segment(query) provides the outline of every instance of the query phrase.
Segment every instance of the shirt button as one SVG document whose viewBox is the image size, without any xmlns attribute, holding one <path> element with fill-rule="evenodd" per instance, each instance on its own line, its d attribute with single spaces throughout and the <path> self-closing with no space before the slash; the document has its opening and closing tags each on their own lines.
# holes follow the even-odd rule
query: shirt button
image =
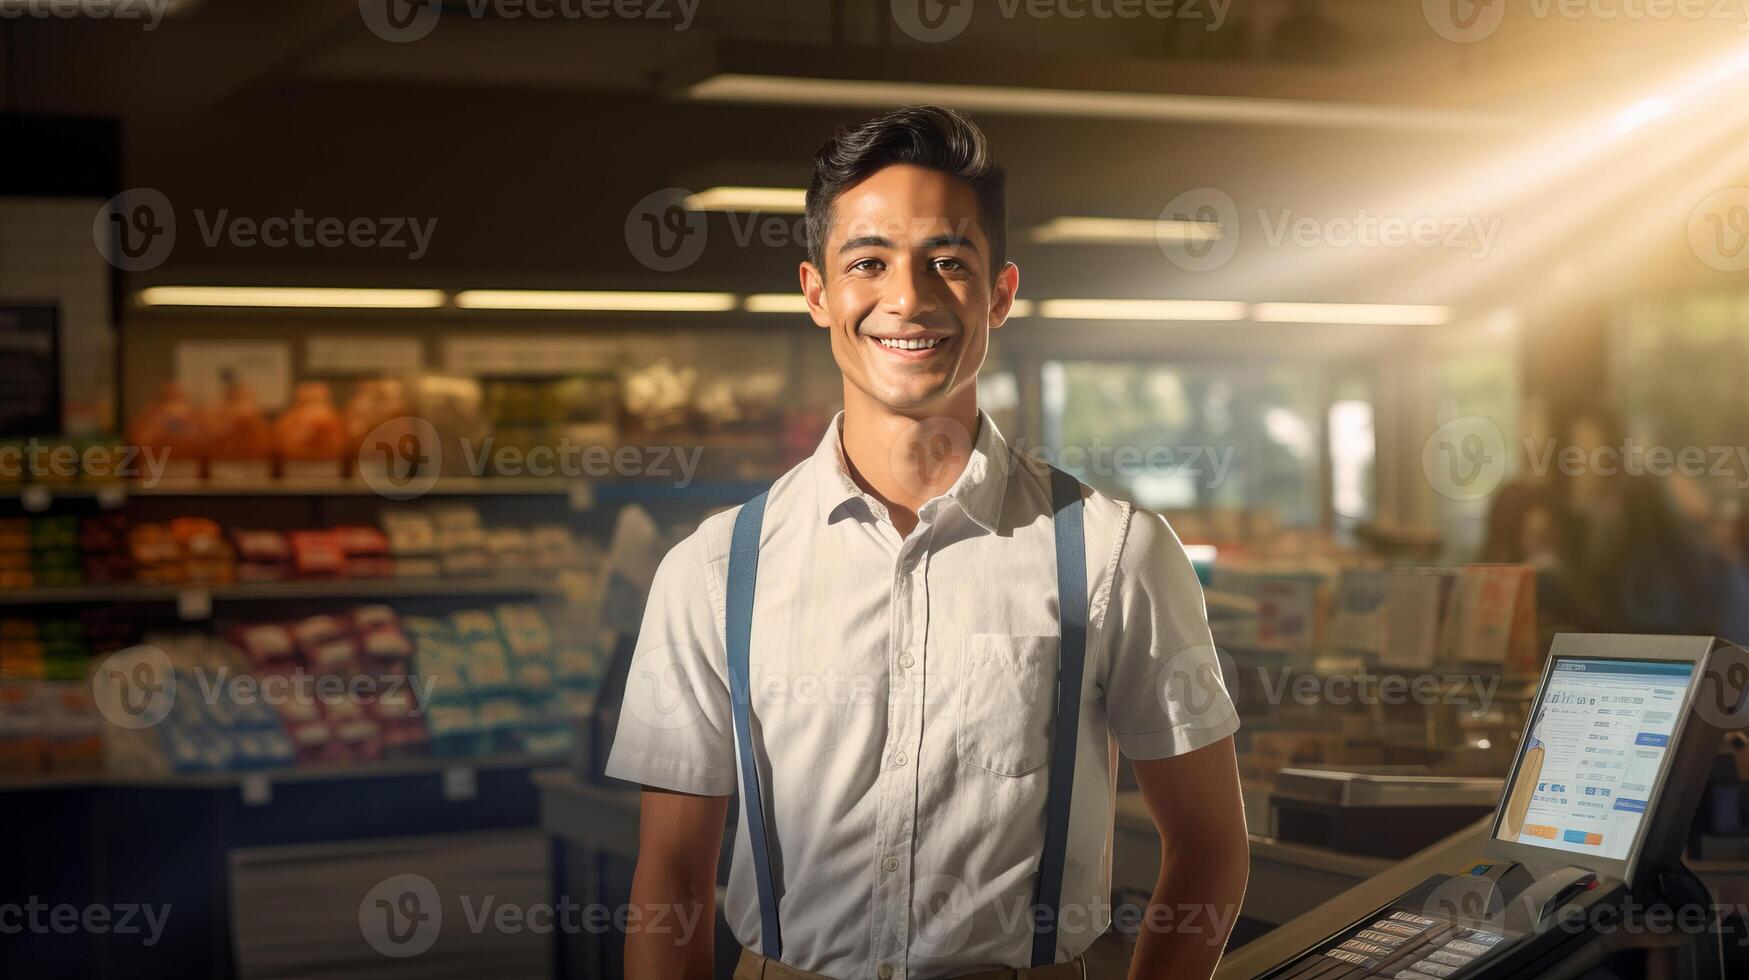
<svg viewBox="0 0 1749 980">
<path fill-rule="evenodd" d="M 898 870 L 899 863 L 896 857 L 887 857 L 883 863 L 884 870 L 888 872 L 894 872 Z"/>
<path fill-rule="evenodd" d="M 895 755 L 893 760 L 895 765 L 902 767 L 906 765 L 908 760 L 906 754 L 902 752 L 900 752 Z"/>
<path fill-rule="evenodd" d="M 893 975 L 893 967 L 889 964 L 882 963 L 877 970 L 877 976 L 883 980 L 889 980 Z"/>
<path fill-rule="evenodd" d="M 911 668 L 915 662 L 913 656 L 907 653 L 902 655 L 899 659 L 899 665 L 903 668 Z"/>
</svg>

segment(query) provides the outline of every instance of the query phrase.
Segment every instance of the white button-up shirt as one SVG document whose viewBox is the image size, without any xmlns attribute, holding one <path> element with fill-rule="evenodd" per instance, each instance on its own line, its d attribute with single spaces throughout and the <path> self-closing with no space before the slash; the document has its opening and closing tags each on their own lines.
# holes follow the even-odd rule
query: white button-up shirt
<svg viewBox="0 0 1749 980">
<path fill-rule="evenodd" d="M 766 780 L 767 813 L 785 964 L 835 977 L 936 978 L 1030 963 L 1034 893 L 1043 844 L 1059 633 L 1053 519 L 1048 474 L 1009 448 L 989 416 L 982 413 L 968 466 L 948 491 L 922 505 L 913 531 L 901 539 L 881 502 L 857 488 L 843 460 L 839 413 L 814 455 L 774 482 L 765 512 L 750 649 L 753 749 Z M 1089 620 L 1073 795 L 1057 942 L 1058 961 L 1079 955 L 1109 925 L 1114 779 L 1111 739 L 1131 758 L 1152 759 L 1188 752 L 1232 734 L 1239 722 L 1220 678 L 1199 583 L 1179 541 L 1162 518 L 1090 490 L 1084 501 Z M 730 795 L 740 788 L 724 638 L 726 570 L 736 509 L 713 515 L 664 557 L 654 581 L 637 643 L 607 774 L 627 781 L 696 794 Z M 760 950 L 761 918 L 743 807 L 724 912 L 739 942 Z"/>
</svg>

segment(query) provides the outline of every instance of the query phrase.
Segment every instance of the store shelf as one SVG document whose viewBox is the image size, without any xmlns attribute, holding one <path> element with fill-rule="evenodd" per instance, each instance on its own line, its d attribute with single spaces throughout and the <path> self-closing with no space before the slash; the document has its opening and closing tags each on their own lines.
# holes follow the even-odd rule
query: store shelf
<svg viewBox="0 0 1749 980">
<path fill-rule="evenodd" d="M 134 775 L 103 773 L 83 773 L 0 776 L 0 793 L 11 791 L 40 791 L 110 787 L 152 789 L 187 788 L 191 789 L 239 787 L 252 780 L 265 780 L 271 784 L 371 780 L 442 773 L 449 770 L 553 769 L 568 763 L 565 754 L 501 753 L 481 756 L 423 757 L 356 763 L 342 763 L 244 771 Z"/>
<path fill-rule="evenodd" d="M 682 486 L 652 482 L 596 482 L 566 477 L 445 477 L 415 499 L 434 496 L 568 496 L 574 501 L 595 500 L 619 504 L 639 502 L 685 500 L 740 503 L 770 487 L 771 480 L 740 480 L 704 481 Z M 130 497 L 178 498 L 217 497 L 368 497 L 378 495 L 366 483 L 356 479 L 278 480 L 262 484 L 166 482 L 150 485 L 13 485 L 0 488 L 0 498 L 29 498 L 42 508 L 54 499 L 96 499 L 115 503 Z"/>
<path fill-rule="evenodd" d="M 208 586 L 188 585 L 96 584 L 90 585 L 0 590 L 0 606 L 93 603 L 187 603 L 189 594 L 202 593 L 213 602 L 316 599 L 382 599 L 416 597 L 454 597 L 564 594 L 556 574 L 545 573 L 440 578 L 396 578 L 282 581 Z"/>
</svg>

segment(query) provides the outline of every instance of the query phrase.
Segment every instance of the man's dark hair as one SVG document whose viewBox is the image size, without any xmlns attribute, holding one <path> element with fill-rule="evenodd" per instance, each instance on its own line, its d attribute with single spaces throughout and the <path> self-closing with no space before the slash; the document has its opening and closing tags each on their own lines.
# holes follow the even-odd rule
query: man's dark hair
<svg viewBox="0 0 1749 980">
<path fill-rule="evenodd" d="M 809 259 L 823 271 L 826 241 L 835 201 L 842 193 L 882 169 L 894 165 L 911 165 L 943 172 L 969 184 L 977 197 L 981 224 L 990 249 L 990 268 L 993 274 L 1006 262 L 1005 172 L 997 165 L 984 135 L 965 113 L 931 104 L 897 109 L 855 127 L 841 129 L 815 153 L 815 170 L 806 195 L 805 220 Z"/>
</svg>

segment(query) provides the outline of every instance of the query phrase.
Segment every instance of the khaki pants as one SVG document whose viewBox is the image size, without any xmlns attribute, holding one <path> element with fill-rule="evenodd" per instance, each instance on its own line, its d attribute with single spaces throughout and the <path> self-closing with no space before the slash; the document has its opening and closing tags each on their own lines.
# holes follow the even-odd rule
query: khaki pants
<svg viewBox="0 0 1749 980">
<path fill-rule="evenodd" d="M 1086 977 L 1085 964 L 1080 956 L 1072 960 L 1038 968 L 1001 969 L 962 975 L 954 980 L 1082 980 Z M 777 961 L 743 948 L 733 975 L 734 980 L 831 980 L 823 975 L 795 969 Z"/>
</svg>

